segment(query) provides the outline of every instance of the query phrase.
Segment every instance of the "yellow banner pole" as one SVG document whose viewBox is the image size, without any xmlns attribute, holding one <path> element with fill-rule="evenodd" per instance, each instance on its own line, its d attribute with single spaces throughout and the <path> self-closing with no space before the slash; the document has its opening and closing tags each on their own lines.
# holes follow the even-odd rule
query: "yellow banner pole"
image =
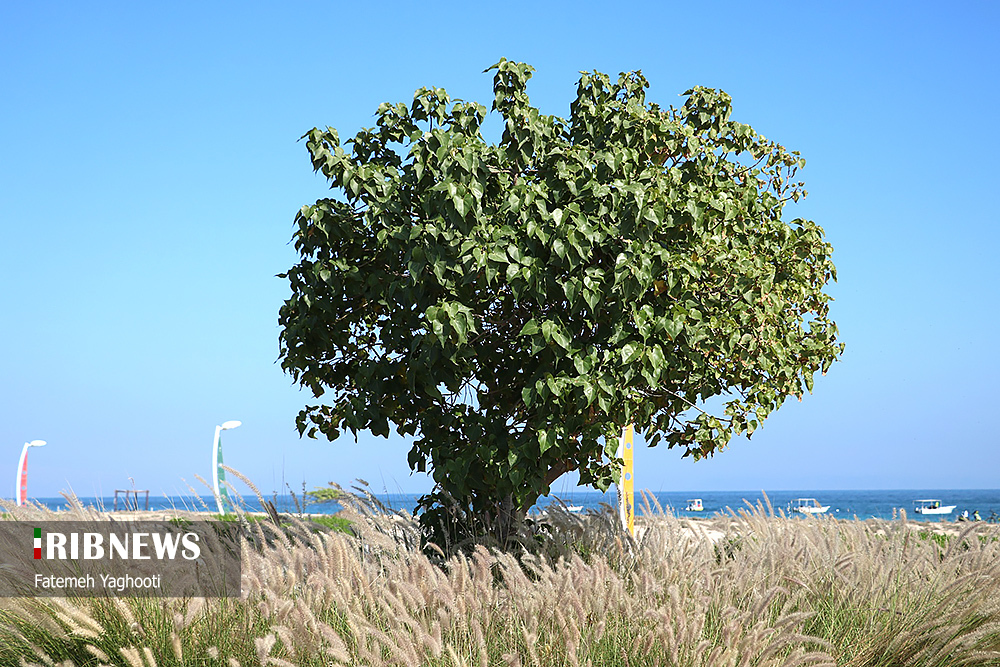
<svg viewBox="0 0 1000 667">
<path fill-rule="evenodd" d="M 630 535 L 634 536 L 634 486 L 633 463 L 633 448 L 634 432 L 633 425 L 629 425 L 623 429 L 620 439 L 617 456 L 623 460 L 623 466 L 618 486 L 619 504 L 619 512 L 623 528 L 628 531 Z"/>
</svg>

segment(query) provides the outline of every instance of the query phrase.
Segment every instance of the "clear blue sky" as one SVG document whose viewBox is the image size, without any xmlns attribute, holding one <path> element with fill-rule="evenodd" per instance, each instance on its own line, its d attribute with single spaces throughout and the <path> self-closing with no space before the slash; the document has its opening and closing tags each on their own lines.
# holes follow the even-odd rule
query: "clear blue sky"
<svg viewBox="0 0 1000 667">
<path fill-rule="evenodd" d="M 379 102 L 409 101 L 417 86 L 443 86 L 454 96 L 490 103 L 491 76 L 480 72 L 503 56 L 537 67 L 528 93 L 545 112 L 567 115 L 579 70 L 642 70 L 652 84 L 648 97 L 666 106 L 694 84 L 722 88 L 734 97 L 734 117 L 805 156 L 808 198 L 788 214 L 815 219 L 829 234 L 840 276 L 833 310 L 847 353 L 802 403 L 787 403 L 753 438 L 697 464 L 663 448 L 637 451 L 637 486 L 658 490 L 902 488 L 1000 488 L 996 398 L 998 317 L 998 93 L 1000 4 L 968 3 L 627 3 L 612 12 L 602 3 L 381 3 L 373 10 L 364 3 L 4 3 L 0 15 L 0 497 L 11 497 L 17 456 L 24 441 L 44 438 L 50 445 L 31 452 L 29 495 L 50 496 L 69 488 L 86 497 L 135 484 L 156 493 L 183 494 L 199 475 L 209 478 L 213 426 L 231 418 L 245 423 L 224 437 L 226 461 L 255 480 L 263 492 L 365 478 L 379 491 L 425 491 L 430 480 L 408 473 L 405 441 L 365 437 L 332 443 L 298 439 L 293 417 L 312 397 L 297 390 L 279 368 L 277 312 L 289 289 L 276 275 L 297 261 L 290 243 L 295 211 L 327 193 L 325 182 L 312 173 L 300 135 L 315 126 L 334 126 L 344 137 L 371 123 Z"/>
</svg>

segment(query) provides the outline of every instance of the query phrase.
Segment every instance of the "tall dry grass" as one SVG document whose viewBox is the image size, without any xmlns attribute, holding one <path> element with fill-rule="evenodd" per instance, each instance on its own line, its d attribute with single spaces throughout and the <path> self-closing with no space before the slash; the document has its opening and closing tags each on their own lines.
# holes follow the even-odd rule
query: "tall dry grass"
<svg viewBox="0 0 1000 667">
<path fill-rule="evenodd" d="M 510 555 L 479 548 L 439 564 L 419 550 L 418 526 L 403 513 L 377 513 L 360 501 L 344 511 L 354 534 L 331 531 L 296 518 L 281 526 L 248 522 L 242 599 L 82 599 L 5 600 L 0 613 L 0 665 L 245 665 L 471 665 L 674 665 L 678 666 L 719 665 L 1000 665 L 1000 544 L 993 533 L 977 534 L 977 525 L 949 539 L 932 539 L 906 521 L 798 520 L 773 515 L 767 507 L 751 508 L 709 520 L 685 521 L 657 511 L 641 520 L 639 541 L 621 534 L 612 512 L 581 517 L 557 511 L 533 527 L 541 537 L 535 554 Z"/>
</svg>

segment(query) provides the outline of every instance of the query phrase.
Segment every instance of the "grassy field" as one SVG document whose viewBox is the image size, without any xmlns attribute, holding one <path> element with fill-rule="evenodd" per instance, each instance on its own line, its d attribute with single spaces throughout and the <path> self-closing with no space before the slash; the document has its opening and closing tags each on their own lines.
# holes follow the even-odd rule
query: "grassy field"
<svg viewBox="0 0 1000 667">
<path fill-rule="evenodd" d="M 541 527 L 533 554 L 500 554 L 481 547 L 445 562 L 419 552 L 417 526 L 405 514 L 375 516 L 360 506 L 348 509 L 327 525 L 296 519 L 248 522 L 242 599 L 4 599 L 0 605 L 0 664 L 168 666 L 335 665 L 559 665 L 769 665 L 1000 665 L 1000 542 L 987 526 L 971 524 L 963 533 L 948 534 L 905 521 L 788 519 L 759 508 L 703 520 L 681 520 L 659 513 L 640 519 L 642 537 L 637 542 L 619 533 L 612 513 L 583 517 L 557 512 Z"/>
</svg>

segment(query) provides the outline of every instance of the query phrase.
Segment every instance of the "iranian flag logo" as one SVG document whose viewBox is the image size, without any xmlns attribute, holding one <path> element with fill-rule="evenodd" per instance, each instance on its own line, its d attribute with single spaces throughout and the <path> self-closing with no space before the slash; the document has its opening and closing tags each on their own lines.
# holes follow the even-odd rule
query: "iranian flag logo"
<svg viewBox="0 0 1000 667">
<path fill-rule="evenodd" d="M 34 530 L 34 559 L 42 559 L 42 547 L 41 549 L 42 541 L 42 533 L 41 529 L 36 527 Z"/>
</svg>

